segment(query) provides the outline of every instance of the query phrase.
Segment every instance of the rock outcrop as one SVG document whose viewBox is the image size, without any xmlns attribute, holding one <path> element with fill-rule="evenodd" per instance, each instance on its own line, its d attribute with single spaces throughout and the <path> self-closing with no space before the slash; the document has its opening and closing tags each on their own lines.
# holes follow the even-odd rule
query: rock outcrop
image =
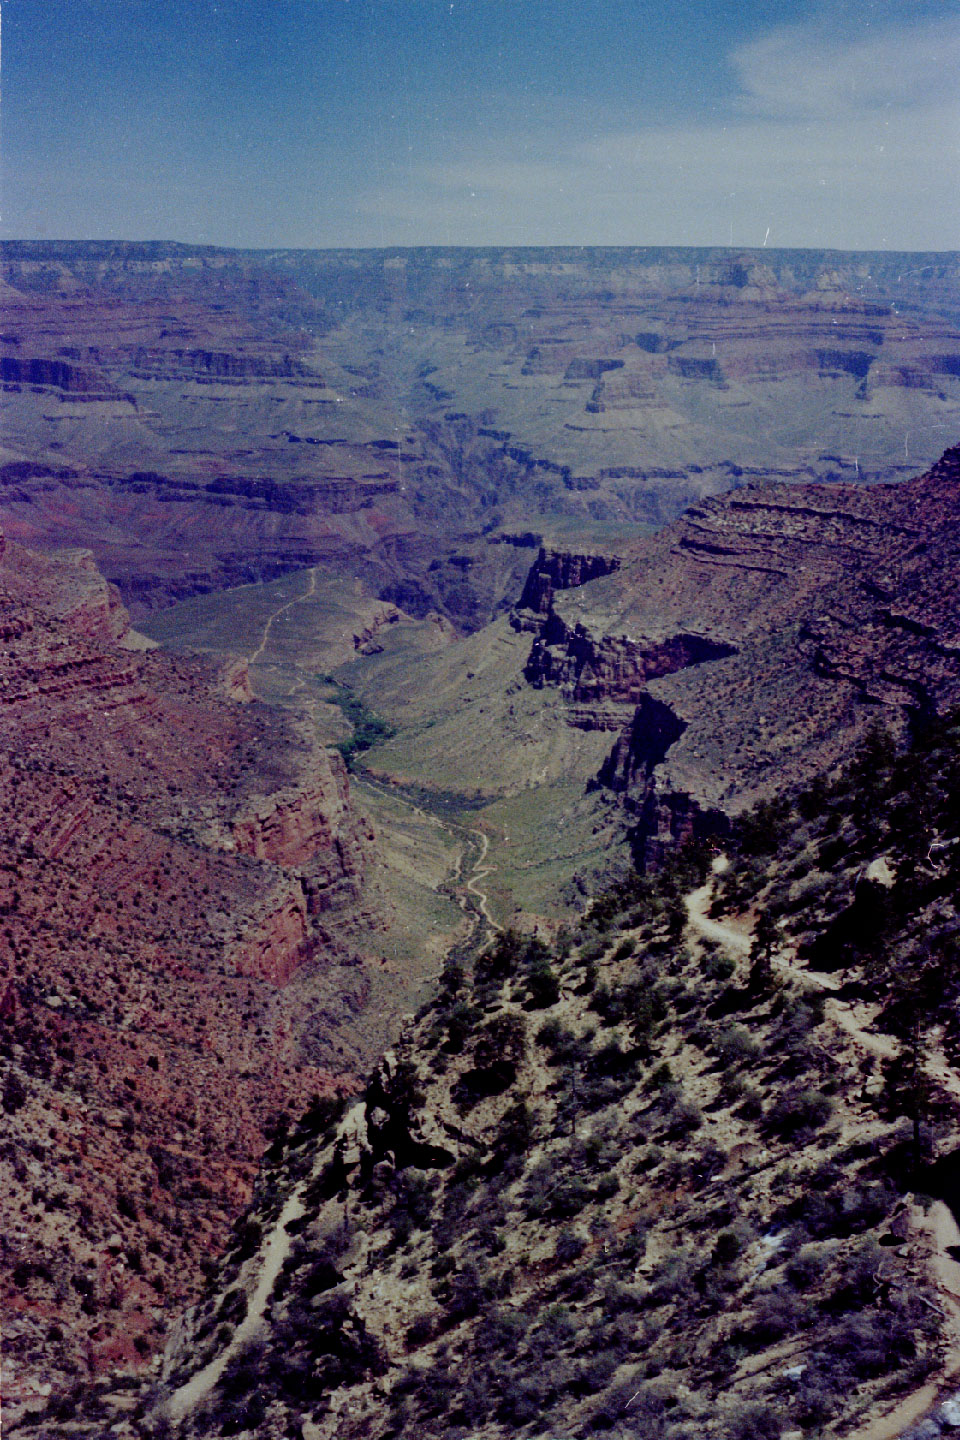
<svg viewBox="0 0 960 1440">
<path fill-rule="evenodd" d="M 541 548 L 537 559 L 531 567 L 519 599 L 511 615 L 511 623 L 516 630 L 540 631 L 552 612 L 552 598 L 557 591 L 574 588 L 619 569 L 620 558 L 596 554 L 581 554 Z"/>
<path fill-rule="evenodd" d="M 724 827 L 725 817 L 786 785 L 831 769 L 855 738 L 879 718 L 895 731 L 960 700 L 960 646 L 956 619 L 960 565 L 960 449 L 952 449 L 927 474 L 895 487 L 749 487 L 693 507 L 681 521 L 652 540 L 628 547 L 618 572 L 580 589 L 552 596 L 550 614 L 533 643 L 525 674 L 530 684 L 558 686 L 571 723 L 622 729 L 598 781 L 619 795 L 635 818 L 638 853 L 656 856 L 678 837 Z"/>
</svg>

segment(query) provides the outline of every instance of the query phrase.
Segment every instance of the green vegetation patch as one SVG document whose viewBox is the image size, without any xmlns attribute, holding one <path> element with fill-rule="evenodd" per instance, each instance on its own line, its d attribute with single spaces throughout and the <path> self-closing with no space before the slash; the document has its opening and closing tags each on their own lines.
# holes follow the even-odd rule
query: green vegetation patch
<svg viewBox="0 0 960 1440">
<path fill-rule="evenodd" d="M 330 676 L 326 675 L 319 678 L 332 687 L 331 699 L 338 705 L 353 728 L 353 734 L 348 738 L 337 743 L 335 747 L 341 754 L 350 770 L 355 769 L 356 757 L 373 746 L 390 739 L 397 733 L 397 728 L 369 709 L 356 693 Z"/>
</svg>

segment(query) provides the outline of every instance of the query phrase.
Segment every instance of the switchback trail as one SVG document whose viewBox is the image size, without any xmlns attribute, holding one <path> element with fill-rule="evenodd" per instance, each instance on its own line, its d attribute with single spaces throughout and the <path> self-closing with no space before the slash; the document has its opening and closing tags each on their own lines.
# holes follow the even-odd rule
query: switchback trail
<svg viewBox="0 0 960 1440">
<path fill-rule="evenodd" d="M 489 848 L 489 840 L 487 835 L 476 828 L 474 832 L 480 836 L 480 851 L 479 856 L 473 867 L 473 875 L 467 882 L 466 888 L 478 899 L 480 912 L 490 928 L 497 933 L 502 933 L 502 927 L 493 919 L 488 907 L 488 897 L 486 892 L 480 888 L 478 882 L 481 878 L 485 878 L 495 867 L 489 866 L 485 863 Z"/>
</svg>

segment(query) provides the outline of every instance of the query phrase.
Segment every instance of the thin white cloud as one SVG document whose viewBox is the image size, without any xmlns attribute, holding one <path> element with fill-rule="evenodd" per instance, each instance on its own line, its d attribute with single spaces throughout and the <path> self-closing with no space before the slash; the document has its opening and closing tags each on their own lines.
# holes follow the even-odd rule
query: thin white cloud
<svg viewBox="0 0 960 1440">
<path fill-rule="evenodd" d="M 960 26 L 956 23 L 892 28 L 839 43 L 819 26 L 776 31 L 734 51 L 731 60 L 741 85 L 729 120 L 609 132 L 579 142 L 545 145 L 539 157 L 530 159 L 531 136 L 516 135 L 487 154 L 449 146 L 443 160 L 412 167 L 403 183 L 359 197 L 359 212 L 378 215 L 386 230 L 410 241 L 428 232 L 464 243 L 761 244 L 769 228 L 769 244 L 848 248 L 933 249 L 960 245 L 960 102 L 955 81 L 960 69 Z"/>
<path fill-rule="evenodd" d="M 730 57 L 742 87 L 741 106 L 747 111 L 776 117 L 799 116 L 818 119 L 855 114 L 883 107 L 925 109 L 932 98 L 955 95 L 960 71 L 960 17 L 891 28 L 841 41 L 819 26 L 783 28 L 737 48 Z"/>
</svg>

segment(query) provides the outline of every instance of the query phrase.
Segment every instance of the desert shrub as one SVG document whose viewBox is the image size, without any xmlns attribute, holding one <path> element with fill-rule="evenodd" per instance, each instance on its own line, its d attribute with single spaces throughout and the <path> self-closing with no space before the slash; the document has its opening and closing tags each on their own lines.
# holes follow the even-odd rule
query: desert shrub
<svg viewBox="0 0 960 1440">
<path fill-rule="evenodd" d="M 525 1009 L 543 1009 L 555 1004 L 559 998 L 560 991 L 559 982 L 552 964 L 550 953 L 541 941 L 533 940 L 528 946 L 524 961 Z"/>
<path fill-rule="evenodd" d="M 632 1069 L 632 1062 L 628 1053 L 622 1050 L 618 1042 L 613 1040 L 600 1047 L 591 1057 L 588 1068 L 590 1075 L 615 1077 L 625 1075 Z"/>
<path fill-rule="evenodd" d="M 705 979 L 720 982 L 728 981 L 734 974 L 736 969 L 735 962 L 727 955 L 717 950 L 705 950 L 701 957 L 700 968 Z"/>
<path fill-rule="evenodd" d="M 618 1005 L 615 998 L 615 993 L 606 982 L 600 982 L 594 988 L 588 1007 L 599 1016 L 604 1024 L 616 1024 L 621 1017 Z"/>
<path fill-rule="evenodd" d="M 674 1251 L 662 1260 L 651 1275 L 648 1299 L 650 1303 L 657 1305 L 664 1304 L 679 1299 L 690 1292 L 694 1266 L 690 1258 L 683 1251 Z"/>
<path fill-rule="evenodd" d="M 552 1020 L 545 1022 L 537 1033 L 537 1041 L 551 1052 L 549 1063 L 553 1065 L 567 1067 L 585 1063 L 591 1055 L 591 1042 L 594 1031 L 589 1031 L 581 1036 L 557 1022 Z"/>
<path fill-rule="evenodd" d="M 551 1160 L 544 1160 L 532 1170 L 527 1179 L 524 1192 L 524 1212 L 529 1219 L 544 1217 L 571 1218 L 577 1215 L 591 1200 L 593 1192 L 582 1178 L 574 1174 L 566 1173 Z"/>
<path fill-rule="evenodd" d="M 476 1267 L 468 1262 L 438 1288 L 437 1295 L 444 1307 L 448 1324 L 453 1324 L 478 1315 L 485 1303 L 487 1297 Z"/>
<path fill-rule="evenodd" d="M 257 1221 L 250 1219 L 242 1219 L 235 1225 L 236 1237 L 236 1246 L 233 1257 L 238 1263 L 252 1256 L 260 1245 L 262 1238 L 262 1228 Z"/>
<path fill-rule="evenodd" d="M 564 1227 L 558 1232 L 555 1242 L 555 1257 L 560 1264 L 565 1265 L 570 1263 L 581 1255 L 585 1247 L 585 1241 L 570 1228 Z"/>
<path fill-rule="evenodd" d="M 893 1185 L 885 1181 L 872 1182 L 859 1182 L 842 1188 L 839 1195 L 840 1213 L 846 1233 L 853 1233 L 876 1226 L 883 1221 L 898 1202 L 899 1196 Z"/>
<path fill-rule="evenodd" d="M 497 1151 L 508 1156 L 524 1154 L 529 1148 L 535 1136 L 536 1120 L 526 1103 L 522 1101 L 509 1107 L 503 1114 L 497 1132 L 495 1146 Z"/>
<path fill-rule="evenodd" d="M 730 1440 L 778 1440 L 782 1429 L 782 1419 L 779 1413 L 766 1404 L 754 1402 L 734 1406 L 728 1416 L 726 1428 L 726 1434 Z"/>
<path fill-rule="evenodd" d="M 16 1113 L 27 1101 L 27 1090 L 20 1076 L 11 1070 L 5 1078 L 0 1099 L 4 1111 L 11 1115 Z"/>
<path fill-rule="evenodd" d="M 602 1022 L 607 1025 L 626 1023 L 636 1044 L 641 1045 L 648 1039 L 657 1023 L 665 1017 L 667 1009 L 663 990 L 646 977 L 611 988 L 604 984 L 597 985 L 589 1005 L 601 1018 Z"/>
<path fill-rule="evenodd" d="M 669 1123 L 666 1131 L 668 1138 L 675 1139 L 688 1135 L 701 1126 L 702 1122 L 702 1115 L 698 1106 L 691 1101 L 679 1098 L 669 1111 Z"/>
<path fill-rule="evenodd" d="M 741 1254 L 742 1246 L 739 1237 L 731 1230 L 724 1230 L 719 1232 L 711 1254 L 711 1264 L 724 1267 L 734 1264 Z"/>
<path fill-rule="evenodd" d="M 522 1016 L 511 1013 L 502 1013 L 491 1017 L 476 1035 L 473 1050 L 473 1067 L 462 1075 L 453 1092 L 454 1101 L 462 1108 L 468 1108 L 482 1098 L 502 1093 L 513 1083 L 519 1065 L 526 1054 L 526 1022 Z"/>
<path fill-rule="evenodd" d="M 609 1171 L 597 1180 L 593 1192 L 594 1198 L 600 1201 L 612 1198 L 618 1191 L 620 1187 L 620 1180 L 615 1171 Z"/>
<path fill-rule="evenodd" d="M 818 1185 L 812 1185 L 781 1214 L 785 1220 L 799 1223 L 814 1240 L 852 1235 L 879 1224 L 889 1213 L 897 1201 L 896 1191 L 886 1182 L 864 1182 L 828 1188 L 822 1182 Z"/>
<path fill-rule="evenodd" d="M 568 1387 L 573 1395 L 578 1396 L 597 1394 L 606 1388 L 619 1363 L 618 1356 L 608 1351 L 584 1357 L 580 1362 L 574 1378 Z"/>
<path fill-rule="evenodd" d="M 740 1332 L 749 1347 L 754 1348 L 767 1345 L 794 1333 L 800 1325 L 804 1314 L 804 1307 L 791 1289 L 780 1286 L 760 1297 L 754 1308 L 752 1318 L 748 1327 Z"/>
<path fill-rule="evenodd" d="M 550 1051 L 555 1053 L 557 1049 L 564 1041 L 565 1037 L 573 1038 L 572 1032 L 566 1029 L 556 1017 L 551 1017 L 540 1026 L 535 1035 L 535 1040 L 538 1045 Z"/>
<path fill-rule="evenodd" d="M 424 1172 L 413 1168 L 409 1168 L 397 1173 L 394 1181 L 395 1197 L 393 1205 L 387 1218 L 396 1238 L 403 1244 L 415 1230 L 427 1228 L 431 1218 L 436 1192 L 436 1182 Z"/>
<path fill-rule="evenodd" d="M 298 1130 L 305 1136 L 316 1136 L 329 1134 L 342 1116 L 346 1108 L 346 1101 L 341 1096 L 324 1096 L 314 1095 L 308 1108 L 299 1121 Z"/>
<path fill-rule="evenodd" d="M 719 1030 L 714 1037 L 713 1044 L 721 1064 L 726 1067 L 744 1064 L 758 1055 L 759 1047 L 751 1035 L 740 1026 L 733 1025 Z"/>
<path fill-rule="evenodd" d="M 508 1374 L 504 1379 L 503 1392 L 496 1410 L 496 1418 L 502 1424 L 517 1426 L 523 1426 L 536 1419 L 542 1412 L 546 1391 L 544 1380 L 528 1375 L 521 1378 Z"/>
<path fill-rule="evenodd" d="M 497 1401 L 497 1390 L 493 1380 L 489 1373 L 483 1370 L 472 1369 L 463 1387 L 457 1404 L 450 1414 L 450 1421 L 457 1425 L 463 1424 L 472 1429 L 483 1425 L 491 1416 Z"/>
<path fill-rule="evenodd" d="M 424 1313 L 414 1318 L 406 1332 L 405 1341 L 407 1349 L 415 1349 L 426 1343 L 433 1338 L 436 1326 L 436 1316 L 432 1313 Z"/>
<path fill-rule="evenodd" d="M 736 828 L 736 840 L 740 854 L 753 859 L 764 858 L 774 855 L 784 839 L 790 811 L 790 803 L 783 798 L 759 803 L 751 810 L 738 817 Z"/>
<path fill-rule="evenodd" d="M 914 1356 L 916 1348 L 913 1327 L 886 1315 L 869 1311 L 849 1316 L 834 1335 L 830 1352 L 858 1379 L 865 1379 L 893 1372 Z"/>
<path fill-rule="evenodd" d="M 829 1262 L 834 1247 L 814 1244 L 803 1244 L 799 1250 L 787 1263 L 785 1272 L 792 1285 L 801 1292 L 808 1290 L 821 1278 L 825 1267 Z"/>
<path fill-rule="evenodd" d="M 821 1372 L 819 1365 L 810 1363 L 797 1383 L 792 1398 L 791 1408 L 793 1419 L 806 1430 L 816 1431 L 828 1423 L 840 1408 L 842 1400 L 835 1387 Z"/>
<path fill-rule="evenodd" d="M 498 1364 L 504 1357 L 512 1358 L 517 1352 L 524 1340 L 528 1329 L 528 1323 L 523 1314 L 493 1305 L 480 1318 L 474 1330 L 474 1347 L 477 1354 L 490 1357 Z"/>
<path fill-rule="evenodd" d="M 605 941 L 598 937 L 586 939 L 580 950 L 580 962 L 585 965 L 591 965 L 602 958 L 606 949 Z"/>
<path fill-rule="evenodd" d="M 524 952 L 524 938 L 515 930 L 509 928 L 497 936 L 493 945 L 477 957 L 474 966 L 474 982 L 477 987 L 499 986 L 519 972 Z"/>
<path fill-rule="evenodd" d="M 441 1027 L 444 1038 L 445 1047 L 451 1054 L 458 1054 L 462 1052 L 466 1041 L 473 1030 L 480 1016 L 479 1009 L 460 998 L 445 1013 Z"/>
<path fill-rule="evenodd" d="M 821 1128 L 828 1120 L 832 1112 L 832 1104 L 829 1098 L 818 1091 L 807 1088 L 799 1091 L 787 1092 L 776 1101 L 766 1114 L 766 1125 L 768 1129 L 784 1138 L 791 1138 L 804 1130 Z"/>
<path fill-rule="evenodd" d="M 528 1347 L 534 1360 L 539 1363 L 551 1361 L 557 1354 L 572 1346 L 579 1333 L 579 1328 L 566 1305 L 554 1304 L 547 1307 L 540 1315 L 536 1325 L 528 1334 Z"/>
<path fill-rule="evenodd" d="M 883 1252 L 874 1239 L 868 1238 L 856 1243 L 845 1257 L 839 1271 L 838 1282 L 823 1302 L 822 1308 L 831 1313 L 842 1313 L 847 1311 L 863 1309 L 876 1295 L 879 1270 L 884 1257 Z"/>
<path fill-rule="evenodd" d="M 332 1254 L 326 1246 L 323 1251 L 314 1257 L 298 1277 L 298 1290 L 302 1296 L 311 1297 L 333 1288 L 342 1281 L 342 1276 L 336 1267 Z"/>
</svg>

